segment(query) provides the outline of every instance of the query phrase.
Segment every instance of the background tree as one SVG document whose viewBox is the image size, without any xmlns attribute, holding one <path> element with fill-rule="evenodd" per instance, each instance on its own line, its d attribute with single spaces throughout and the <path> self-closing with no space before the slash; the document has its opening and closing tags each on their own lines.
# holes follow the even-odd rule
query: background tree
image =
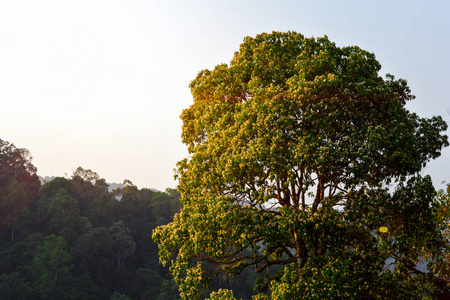
<svg viewBox="0 0 450 300">
<path fill-rule="evenodd" d="M 112 251 L 114 255 L 114 263 L 117 269 L 117 272 L 119 272 L 126 259 L 132 255 L 134 251 L 134 243 L 131 236 L 130 230 L 124 225 L 122 221 L 118 221 L 120 222 L 113 223 L 109 230 L 112 242 L 111 247 Z"/>
<path fill-rule="evenodd" d="M 14 229 L 13 225 L 16 220 L 26 209 L 38 194 L 40 186 L 40 182 L 36 173 L 36 169 L 31 162 L 32 158 L 28 150 L 15 147 L 15 145 L 0 139 L 0 234 L 10 230 L 10 241 L 14 242 Z"/>
<path fill-rule="evenodd" d="M 74 198 L 78 201 L 81 214 L 88 217 L 94 226 L 106 226 L 114 221 L 114 213 L 117 203 L 113 196 L 108 192 L 108 188 L 105 179 L 101 178 L 97 173 L 89 169 L 86 170 L 79 166 L 74 173 L 71 182 L 71 190 Z"/>
<path fill-rule="evenodd" d="M 76 226 L 77 221 L 79 214 L 79 210 L 77 201 L 69 195 L 66 189 L 60 189 L 55 196 L 52 201 L 50 205 L 49 212 L 50 218 L 48 227 L 51 232 L 60 236 L 64 238 L 70 245 L 74 245 L 77 237 Z"/>
<path fill-rule="evenodd" d="M 112 240 L 108 228 L 104 227 L 95 227 L 97 228 L 92 228 L 82 235 L 79 236 L 75 249 L 73 249 L 75 260 L 76 271 L 80 274 L 88 274 L 90 279 L 92 279 L 99 291 L 101 299 L 108 299 L 114 286 L 114 277 L 111 275 L 115 273 L 113 262 Z"/>
<path fill-rule="evenodd" d="M 182 112 L 183 128 L 182 136 L 191 156 L 178 163 L 179 186 L 183 207 L 172 223 L 157 228 L 152 236 L 159 244 L 161 262 L 168 264 L 176 253 L 171 269 L 185 299 L 195 299 L 205 290 L 213 277 L 222 272 L 239 273 L 250 265 L 259 273 L 274 265 L 284 266 L 278 273 L 260 280 L 257 299 L 336 298 L 372 299 L 383 295 L 415 298 L 428 292 L 428 278 L 416 270 L 419 257 L 427 252 L 433 261 L 441 256 L 445 243 L 433 214 L 435 192 L 429 177 L 422 178 L 418 174 L 428 161 L 439 156 L 442 148 L 448 145 L 447 136 L 440 134 L 448 128 L 442 117 L 422 118 L 404 108 L 406 101 L 415 99 L 405 81 L 388 74 L 385 80 L 377 74 L 381 67 L 373 54 L 354 46 L 340 48 L 326 38 L 307 38 L 295 32 L 274 32 L 245 38 L 229 65 L 221 64 L 211 70 L 202 70 L 190 85 L 195 102 Z M 388 226 L 389 232 L 386 236 L 378 232 L 379 226 Z M 388 259 L 392 260 L 391 269 L 384 268 Z M 227 294 L 224 290 L 213 297 Z M 242 254 L 250 249 L 251 255 Z"/>
<path fill-rule="evenodd" d="M 32 265 L 29 268 L 32 274 L 33 282 L 33 288 L 36 293 L 44 299 L 46 299 L 50 297 L 55 288 L 62 290 L 58 295 L 53 295 L 52 299 L 58 299 L 65 294 L 67 296 L 67 289 L 70 289 L 68 282 L 64 280 L 70 273 L 72 257 L 66 250 L 67 244 L 62 237 L 58 237 L 52 234 L 46 237 L 44 245 L 38 248 L 38 252 L 34 258 Z"/>
</svg>

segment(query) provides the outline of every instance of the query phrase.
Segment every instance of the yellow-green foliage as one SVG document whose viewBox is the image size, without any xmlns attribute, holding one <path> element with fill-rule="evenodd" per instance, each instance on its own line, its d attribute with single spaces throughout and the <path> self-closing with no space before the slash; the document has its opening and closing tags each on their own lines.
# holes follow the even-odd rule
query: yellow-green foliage
<svg viewBox="0 0 450 300">
<path fill-rule="evenodd" d="M 153 238 L 159 245 L 160 262 L 169 264 L 184 299 L 195 299 L 207 288 L 211 278 L 219 272 L 238 273 L 248 266 L 261 273 L 273 265 L 285 266 L 259 286 L 257 299 L 370 299 L 392 294 L 394 289 L 399 297 L 414 297 L 421 293 L 419 286 L 424 286 L 421 276 L 412 276 L 416 262 L 425 252 L 436 258 L 444 246 L 433 212 L 434 191 L 430 178 L 416 176 L 429 160 L 438 157 L 442 148 L 448 144 L 446 136 L 441 134 L 448 127 L 441 117 L 421 118 L 405 108 L 405 102 L 414 99 L 405 80 L 388 75 L 384 79 L 378 75 L 381 66 L 373 54 L 354 46 L 339 48 L 327 38 L 307 38 L 295 32 L 273 32 L 245 38 L 229 65 L 221 64 L 211 70 L 202 70 L 190 85 L 194 103 L 182 112 L 183 128 L 182 136 L 191 156 L 179 162 L 177 172 L 183 207 L 173 222 L 154 231 Z M 388 235 L 380 236 L 377 230 L 381 225 L 390 228 Z M 398 185 L 395 194 L 386 188 L 386 182 Z M 384 266 L 387 258 L 395 262 L 390 270 Z M 228 292 L 222 291 L 211 297 L 224 297 Z"/>
</svg>

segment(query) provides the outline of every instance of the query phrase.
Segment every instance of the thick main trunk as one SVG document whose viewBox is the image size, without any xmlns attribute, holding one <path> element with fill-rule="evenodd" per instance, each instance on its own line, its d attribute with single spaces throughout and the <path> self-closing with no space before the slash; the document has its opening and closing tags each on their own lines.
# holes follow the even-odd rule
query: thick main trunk
<svg viewBox="0 0 450 300">
<path fill-rule="evenodd" d="M 306 250 L 305 244 L 301 237 L 299 237 L 297 232 L 293 231 L 294 242 L 295 252 L 296 250 L 297 266 L 298 270 L 301 270 L 305 264 L 308 258 L 307 248 Z"/>
</svg>

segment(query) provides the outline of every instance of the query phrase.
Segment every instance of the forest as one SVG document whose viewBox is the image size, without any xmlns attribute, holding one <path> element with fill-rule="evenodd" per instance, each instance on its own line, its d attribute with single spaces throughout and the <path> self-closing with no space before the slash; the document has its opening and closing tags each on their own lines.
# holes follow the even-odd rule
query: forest
<svg viewBox="0 0 450 300">
<path fill-rule="evenodd" d="M 171 300 L 180 299 L 178 289 L 168 268 L 159 264 L 158 249 L 151 237 L 154 229 L 160 225 L 168 224 L 180 209 L 180 193 L 175 189 L 168 188 L 163 192 L 146 188 L 138 189 L 130 180 L 124 180 L 123 187 L 110 191 L 105 180 L 93 171 L 78 167 L 70 178 L 58 177 L 41 185 L 28 150 L 19 148 L 7 141 L 0 141 L 0 300 L 34 299 L 104 299 L 108 300 L 145 299 Z M 245 282 L 255 280 L 254 273 L 248 272 L 233 284 L 226 277 L 211 287 L 226 286 L 239 290 L 238 294 L 245 298 L 252 297 L 252 285 Z"/>
<path fill-rule="evenodd" d="M 178 291 L 168 270 L 158 264 L 157 248 L 151 237 L 152 230 L 157 226 L 169 223 L 180 208 L 180 194 L 175 189 L 167 189 L 164 193 L 144 188 L 139 189 L 126 179 L 124 187 L 110 192 L 105 180 L 93 171 L 78 168 L 70 178 L 58 177 L 42 185 L 37 175 L 28 151 L 17 148 L 11 143 L 0 139 L 0 299 L 178 299 Z"/>
</svg>

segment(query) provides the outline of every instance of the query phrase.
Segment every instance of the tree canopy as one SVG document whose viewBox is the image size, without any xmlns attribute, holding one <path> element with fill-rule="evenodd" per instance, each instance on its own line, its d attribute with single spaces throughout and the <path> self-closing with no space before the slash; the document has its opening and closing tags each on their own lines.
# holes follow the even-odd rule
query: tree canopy
<svg viewBox="0 0 450 300">
<path fill-rule="evenodd" d="M 168 269 L 158 264 L 157 246 L 151 239 L 152 230 L 158 225 L 166 224 L 173 220 L 173 214 L 180 210 L 179 194 L 176 190 L 168 189 L 164 192 L 144 188 L 140 190 L 127 179 L 124 187 L 111 192 L 106 181 L 95 172 L 89 169 L 77 168 L 71 178 L 57 177 L 41 186 L 28 150 L 16 148 L 12 143 L 0 140 L 0 299 L 90 299 L 94 300 L 127 299 L 152 299 L 175 300 L 180 299 L 177 287 Z"/>
<path fill-rule="evenodd" d="M 248 267 L 266 274 L 258 279 L 256 299 L 364 299 L 416 297 L 436 293 L 440 282 L 433 272 L 442 259 L 446 244 L 437 212 L 442 210 L 442 202 L 435 200 L 436 194 L 429 176 L 421 176 L 420 171 L 430 160 L 439 157 L 442 148 L 448 145 L 447 136 L 442 133 L 448 128 L 442 117 L 422 118 L 404 108 L 406 102 L 414 99 L 405 79 L 397 79 L 389 74 L 384 78 L 378 74 L 381 66 L 373 54 L 355 46 L 339 47 L 327 38 L 307 38 L 296 32 L 273 32 L 245 38 L 229 64 L 220 64 L 212 70 L 202 70 L 190 84 L 194 103 L 182 112 L 182 138 L 191 155 L 179 162 L 177 172 L 183 207 L 172 223 L 157 228 L 152 234 L 159 247 L 160 262 L 169 265 L 184 299 L 196 299 L 206 290 L 213 277 L 221 273 L 238 274 Z M 223 290 L 212 294 L 212 299 L 232 297 L 229 291 Z M 419 264 L 426 257 L 428 264 L 426 272 L 420 270 Z M 379 231 L 379 227 L 386 227 L 388 232 Z M 277 266 L 276 271 L 270 272 L 271 266 Z"/>
<path fill-rule="evenodd" d="M 6 231 L 11 230 L 11 240 L 14 240 L 14 235 L 13 224 L 37 195 L 40 187 L 40 182 L 36 173 L 36 169 L 31 161 L 32 157 L 27 149 L 18 148 L 13 144 L 0 139 L 0 235 L 5 233 Z"/>
</svg>

